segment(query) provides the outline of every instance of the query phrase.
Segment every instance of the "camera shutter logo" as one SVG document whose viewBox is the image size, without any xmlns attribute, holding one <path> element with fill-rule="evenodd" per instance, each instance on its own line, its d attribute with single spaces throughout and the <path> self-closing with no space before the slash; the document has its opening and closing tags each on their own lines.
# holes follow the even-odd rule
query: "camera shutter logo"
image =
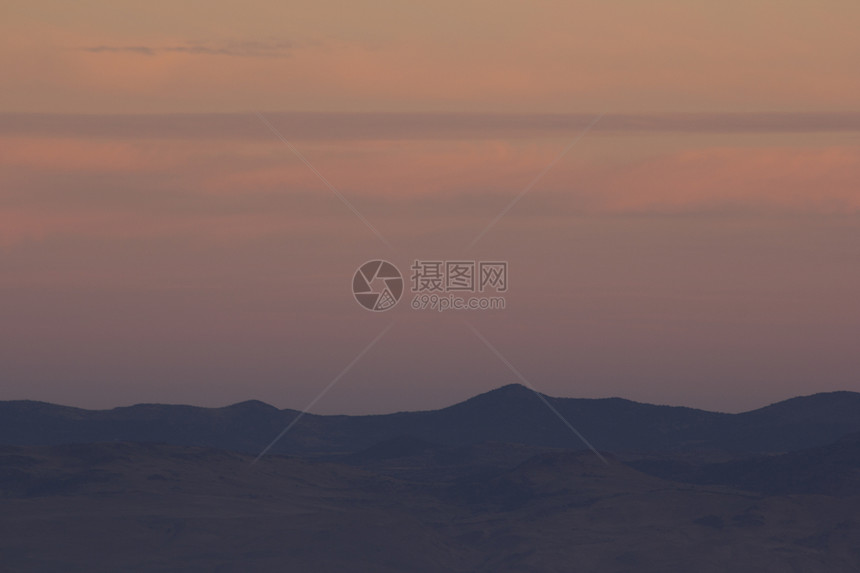
<svg viewBox="0 0 860 573">
<path fill-rule="evenodd" d="M 395 306 L 402 296 L 404 288 L 404 284 L 402 276 L 398 269 L 390 262 L 381 260 L 373 260 L 365 263 L 357 270 L 353 278 L 352 288 L 355 299 L 360 305 L 369 310 L 377 312 L 385 311 Z"/>
</svg>

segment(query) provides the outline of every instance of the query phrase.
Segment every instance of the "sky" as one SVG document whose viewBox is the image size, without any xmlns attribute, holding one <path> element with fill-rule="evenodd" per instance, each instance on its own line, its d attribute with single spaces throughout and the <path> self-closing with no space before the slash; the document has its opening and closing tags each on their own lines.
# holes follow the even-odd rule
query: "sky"
<svg viewBox="0 0 860 573">
<path fill-rule="evenodd" d="M 822 390 L 860 390 L 860 110 L 859 3 L 850 0 L 710 1 L 699 0 L 378 2 L 188 1 L 170 2 L 12 0 L 0 10 L 0 399 L 33 399 L 96 409 L 150 401 L 219 406 L 250 399 L 321 413 L 371 413 L 438 408 L 522 379 L 550 396 L 611 397 L 735 412 Z M 509 276 L 504 309 L 438 312 L 411 308 L 410 267 L 416 261 L 507 261 Z M 352 277 L 362 262 L 388 259 L 402 272 L 408 289 L 393 310 L 371 313 L 355 302 Z"/>
</svg>

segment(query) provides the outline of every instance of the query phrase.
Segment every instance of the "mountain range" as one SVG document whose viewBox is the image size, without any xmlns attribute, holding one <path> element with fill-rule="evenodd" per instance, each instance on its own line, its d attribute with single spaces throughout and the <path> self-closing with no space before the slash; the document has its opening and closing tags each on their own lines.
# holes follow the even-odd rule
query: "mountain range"
<svg viewBox="0 0 860 573">
<path fill-rule="evenodd" d="M 468 572 L 638 572 L 697 571 L 854 573 L 860 565 L 860 394 L 838 392 L 799 397 L 738 415 L 643 404 L 617 398 L 594 400 L 543 397 L 602 452 L 598 457 L 529 388 L 506 386 L 441 410 L 370 416 L 304 416 L 265 457 L 255 456 L 300 413 L 253 401 L 217 408 L 149 404 L 95 411 L 28 401 L 0 402 L 0 571 L 139 572 L 279 571 Z"/>
<path fill-rule="evenodd" d="M 744 413 L 728 414 L 688 408 L 645 404 L 619 398 L 591 399 L 543 397 L 600 451 L 681 453 L 686 452 L 711 452 L 731 455 L 781 453 L 829 444 L 850 433 L 860 432 L 860 393 L 841 391 L 797 397 Z M 117 441 L 212 447 L 246 453 L 258 453 L 300 413 L 289 409 L 282 410 L 258 401 L 248 401 L 217 409 L 178 405 L 143 404 L 106 410 L 88 410 L 31 401 L 0 401 L 0 445 L 51 445 Z M 579 449 L 586 447 L 545 405 L 534 392 L 521 385 L 508 385 L 443 409 L 376 415 L 306 415 L 272 448 L 272 454 L 354 453 L 397 438 L 408 437 L 443 446 L 467 446 L 491 441 L 550 448 Z"/>
</svg>

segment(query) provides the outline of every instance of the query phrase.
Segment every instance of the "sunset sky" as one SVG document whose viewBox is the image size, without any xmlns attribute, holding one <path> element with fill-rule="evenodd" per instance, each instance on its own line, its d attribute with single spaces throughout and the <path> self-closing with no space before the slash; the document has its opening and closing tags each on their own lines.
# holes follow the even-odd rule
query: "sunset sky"
<svg viewBox="0 0 860 573">
<path fill-rule="evenodd" d="M 192 1 L 165 2 L 12 0 L 0 9 L 0 399 L 35 399 L 96 409 L 150 401 L 215 406 L 256 398 L 280 407 L 303 408 L 394 320 L 394 325 L 312 410 L 319 413 L 376 413 L 441 407 L 518 379 L 469 329 L 471 323 L 539 390 L 556 396 L 625 398 L 727 411 L 742 411 L 800 394 L 860 387 L 860 4 L 856 0 L 551 2 L 547 1 L 370 2 Z M 405 275 L 414 259 L 509 261 L 510 285 L 506 310 L 435 313 L 410 309 L 408 294 L 391 312 L 368 313 L 349 292 L 354 271 L 368 259 L 393 261 Z M 384 243 L 255 114 L 259 112 L 383 235 Z M 472 241 L 549 165 L 547 173 L 470 249 Z"/>
</svg>

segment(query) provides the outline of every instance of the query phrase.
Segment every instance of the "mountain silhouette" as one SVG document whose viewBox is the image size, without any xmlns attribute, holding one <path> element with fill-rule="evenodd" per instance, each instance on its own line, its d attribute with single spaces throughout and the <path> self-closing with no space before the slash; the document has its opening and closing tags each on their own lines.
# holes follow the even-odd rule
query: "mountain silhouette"
<svg viewBox="0 0 860 573">
<path fill-rule="evenodd" d="M 799 397 L 740 414 L 728 414 L 681 407 L 645 404 L 619 398 L 585 399 L 544 397 L 601 452 L 728 452 L 734 454 L 781 453 L 829 444 L 848 434 L 860 431 L 860 393 L 832 392 Z M 546 448 L 585 449 L 583 442 L 528 388 L 515 384 L 502 387 L 442 409 L 377 415 L 307 415 L 273 448 L 272 453 L 305 454 L 357 453 L 382 443 L 407 437 L 417 442 L 399 447 L 424 447 L 423 443 L 456 448 L 495 441 Z M 88 410 L 31 401 L 0 401 L 0 445 L 51 445 L 100 442 L 147 442 L 218 448 L 257 454 L 299 414 L 297 410 L 279 409 L 259 401 L 252 400 L 217 409 L 178 405 L 142 404 L 105 410 Z"/>
</svg>

